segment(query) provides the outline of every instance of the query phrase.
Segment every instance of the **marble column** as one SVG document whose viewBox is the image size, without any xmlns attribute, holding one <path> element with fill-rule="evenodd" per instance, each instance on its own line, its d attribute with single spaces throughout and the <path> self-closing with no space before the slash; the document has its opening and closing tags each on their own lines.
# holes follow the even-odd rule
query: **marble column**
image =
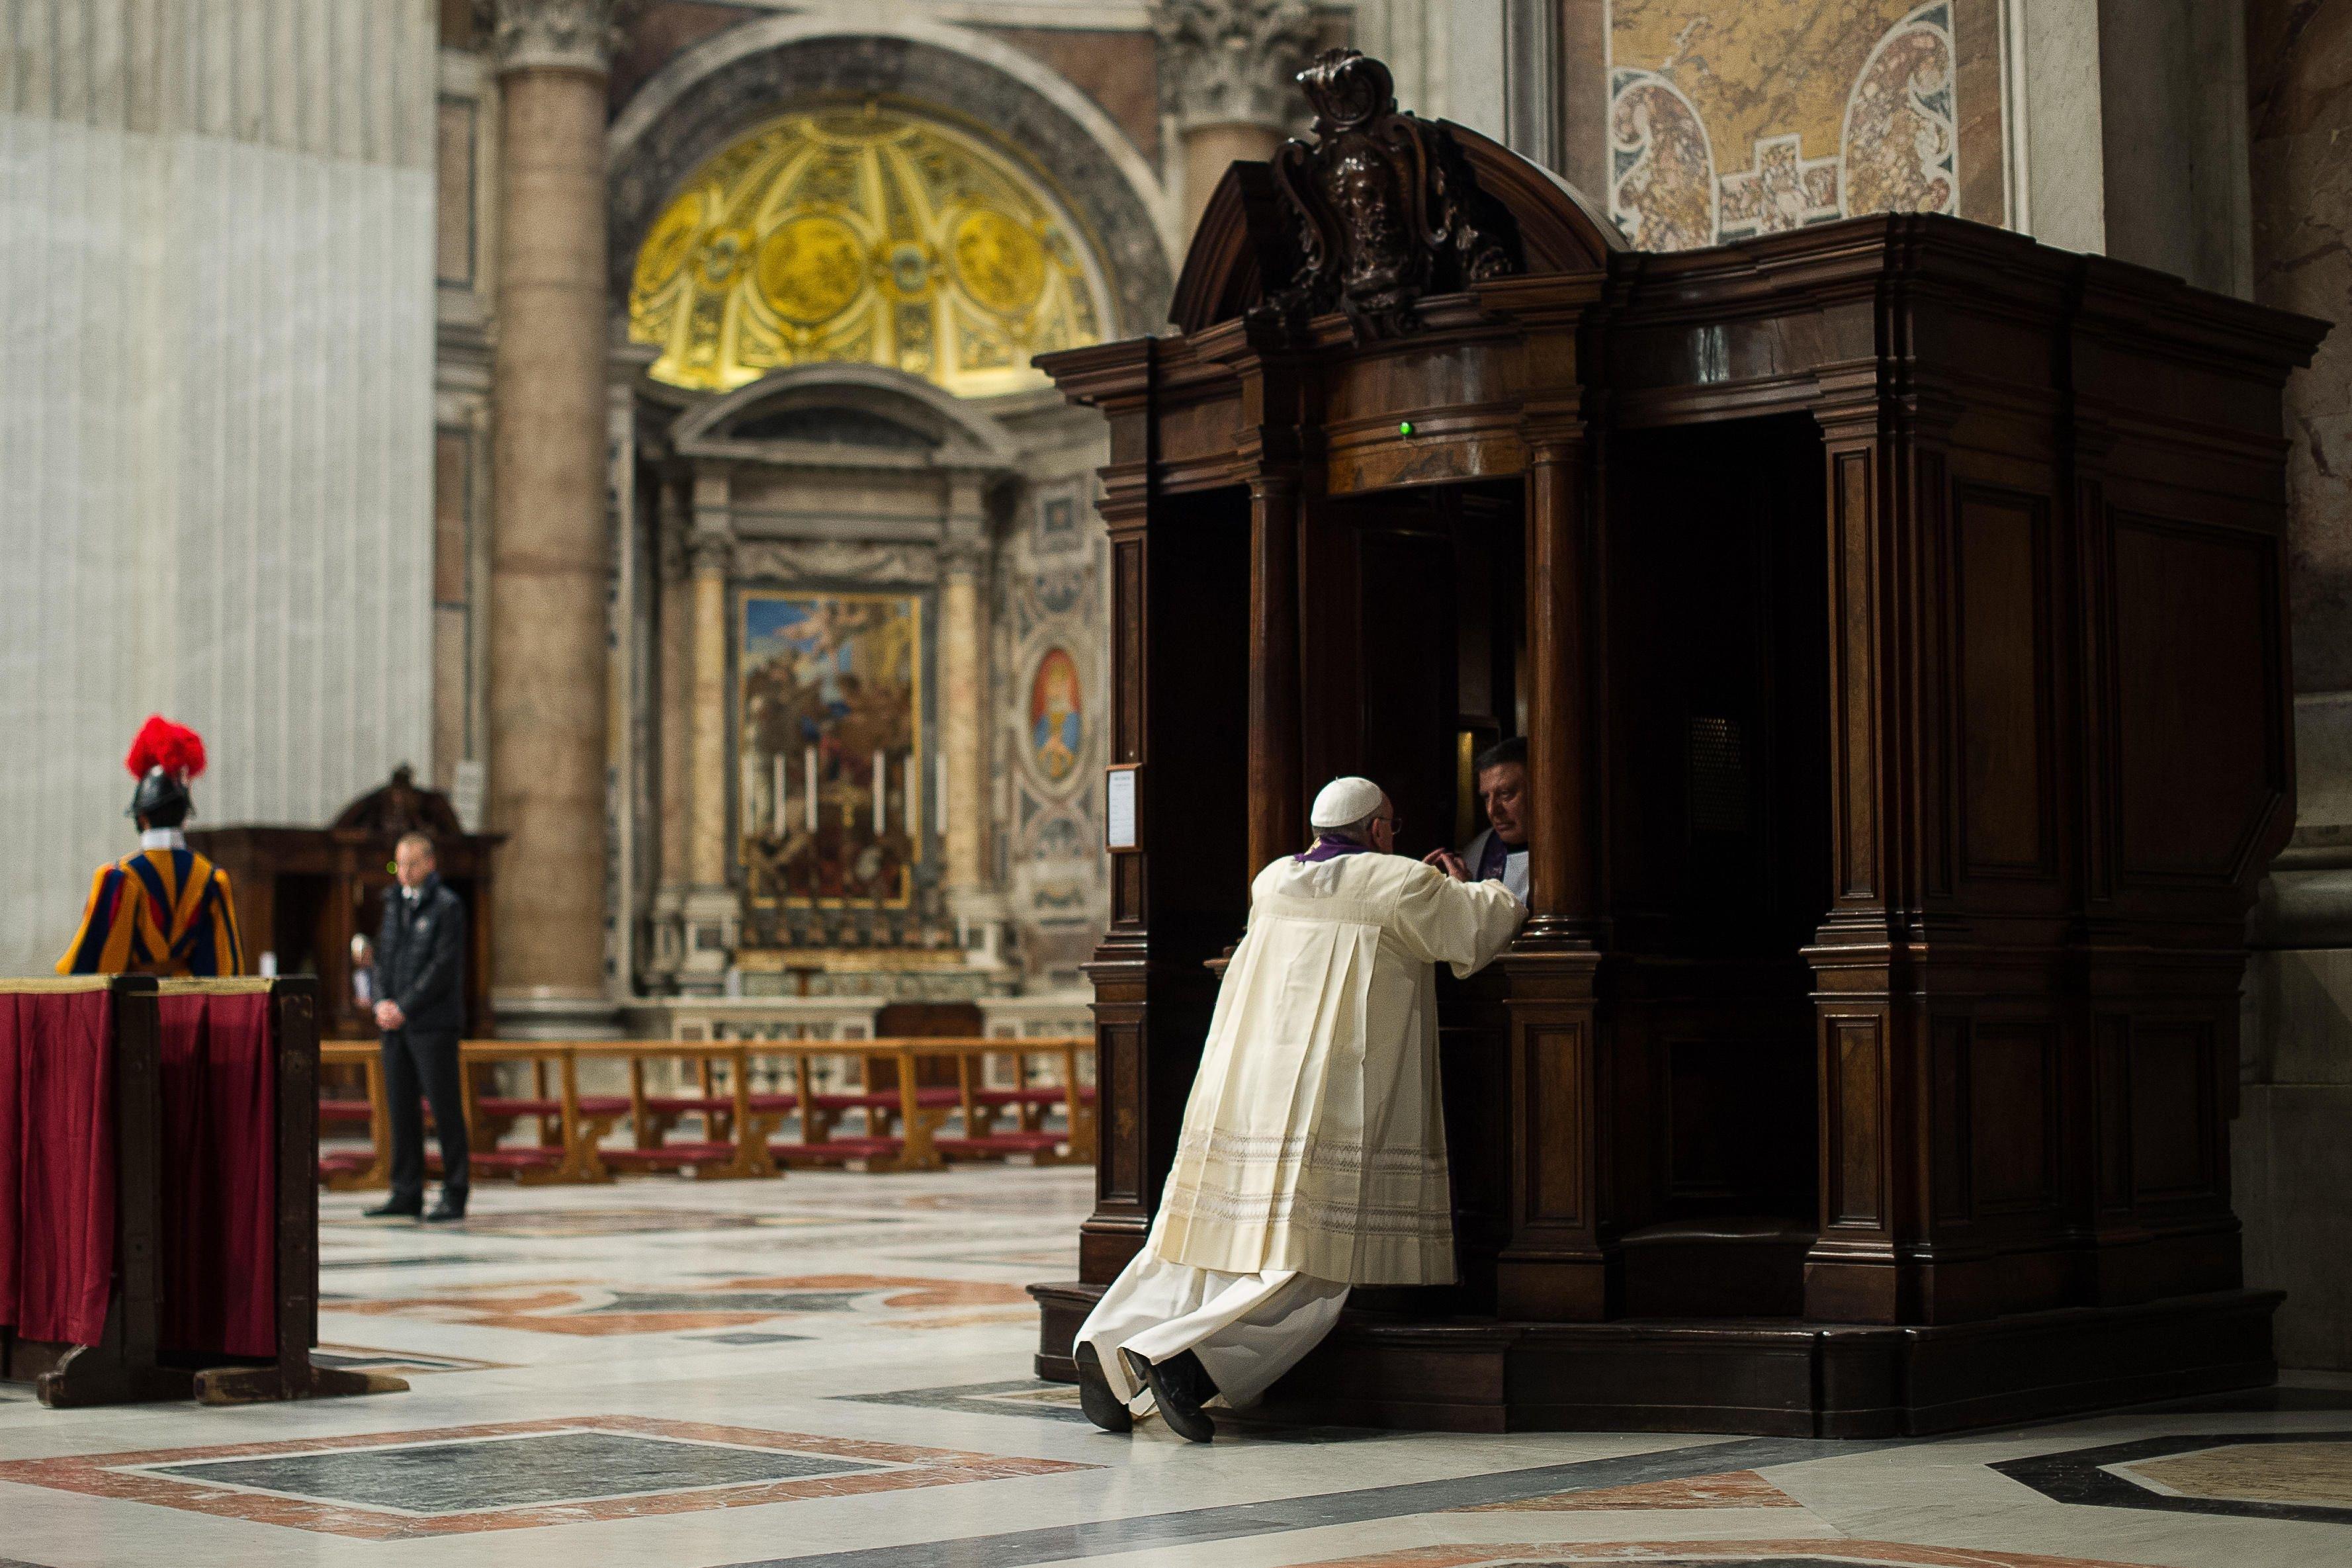
<svg viewBox="0 0 2352 1568">
<path fill-rule="evenodd" d="M 502 1034 L 551 1036 L 598 1031 L 612 1025 L 606 979 L 608 525 L 606 491 L 605 100 L 612 0 L 497 0 L 489 11 L 500 98 L 499 267 L 492 385 L 494 409 L 489 723 L 490 827 L 508 836 L 498 863 L 495 1000 Z"/>
<path fill-rule="evenodd" d="M 1297 99 L 1294 79 L 1319 39 L 1312 6 L 1298 0 L 1163 0 L 1153 6 L 1154 27 L 1160 41 L 1163 95 L 1175 119 L 1183 153 L 1183 194 L 1188 239 L 1227 167 L 1234 161 L 1267 159 L 1284 139 Z"/>
<path fill-rule="evenodd" d="M 684 909 L 684 947 L 679 972 L 681 989 L 709 992 L 721 988 L 738 933 L 740 907 L 729 882 L 730 847 L 734 839 L 729 816 L 728 671 L 728 590 L 733 551 L 729 481 L 725 475 L 705 473 L 695 480 L 693 526 L 688 542 L 690 570 L 690 697 L 687 864 L 689 884 Z"/>
<path fill-rule="evenodd" d="M 971 963 L 992 965 L 1003 959 L 1004 903 L 990 872 L 989 833 L 992 776 L 988 764 L 986 715 L 989 710 L 989 667 L 984 595 L 988 573 L 988 528 L 978 478 L 958 474 L 950 479 L 946 536 L 941 543 L 938 663 L 940 683 L 936 729 L 946 770 L 944 874 L 945 902 Z"/>
<path fill-rule="evenodd" d="M 2275 1319 L 2276 1356 L 2283 1367 L 2352 1370 L 2352 1208 L 2342 1197 L 2352 1179 L 2352 27 L 2318 22 L 2294 0 L 2256 0 L 2245 9 L 2251 139 L 2252 294 L 2258 302 L 2333 321 L 2336 328 L 2285 387 L 2286 486 L 2297 784 L 2296 833 L 2263 883 L 2252 931 L 2239 1116 L 2231 1126 L 2232 1194 L 2243 1228 L 2247 1284 L 2288 1291 Z"/>
<path fill-rule="evenodd" d="M 658 500 L 656 553 L 660 580 L 657 616 L 659 629 L 655 733 L 659 783 L 658 872 L 653 910 L 656 955 L 647 977 L 658 985 L 674 980 L 685 953 L 684 917 L 690 869 L 688 849 L 692 749 L 690 723 L 693 708 L 693 613 L 687 479 L 665 475 Z"/>
</svg>

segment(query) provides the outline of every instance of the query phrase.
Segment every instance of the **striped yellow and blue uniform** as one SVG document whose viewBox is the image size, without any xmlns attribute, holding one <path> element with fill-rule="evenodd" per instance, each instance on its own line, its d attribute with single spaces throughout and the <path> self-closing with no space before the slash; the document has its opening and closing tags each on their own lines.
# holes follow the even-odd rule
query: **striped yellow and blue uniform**
<svg viewBox="0 0 2352 1568">
<path fill-rule="evenodd" d="M 79 931 L 57 969 L 59 973 L 148 973 L 167 976 L 235 976 L 242 973 L 242 952 L 228 876 L 203 856 L 184 847 L 142 850 L 97 871 Z"/>
</svg>

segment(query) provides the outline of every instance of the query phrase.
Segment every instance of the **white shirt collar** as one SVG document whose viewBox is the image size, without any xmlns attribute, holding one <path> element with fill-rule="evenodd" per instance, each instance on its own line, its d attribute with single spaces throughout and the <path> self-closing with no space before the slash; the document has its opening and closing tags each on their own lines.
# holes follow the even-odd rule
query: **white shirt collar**
<svg viewBox="0 0 2352 1568">
<path fill-rule="evenodd" d="M 155 827 L 142 830 L 140 835 L 140 847 L 143 850 L 180 850 L 188 847 L 182 829 L 175 827 Z"/>
</svg>

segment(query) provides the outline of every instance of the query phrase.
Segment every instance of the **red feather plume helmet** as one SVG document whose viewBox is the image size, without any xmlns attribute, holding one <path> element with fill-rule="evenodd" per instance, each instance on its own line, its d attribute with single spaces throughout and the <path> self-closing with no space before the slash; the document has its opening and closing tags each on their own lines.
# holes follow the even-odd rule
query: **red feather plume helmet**
<svg viewBox="0 0 2352 1568">
<path fill-rule="evenodd" d="M 126 766 L 138 782 L 128 815 L 159 819 L 158 826 L 175 826 L 190 808 L 187 783 L 203 773 L 206 761 L 204 741 L 194 730 L 152 714 L 140 730 L 126 758 Z"/>
</svg>

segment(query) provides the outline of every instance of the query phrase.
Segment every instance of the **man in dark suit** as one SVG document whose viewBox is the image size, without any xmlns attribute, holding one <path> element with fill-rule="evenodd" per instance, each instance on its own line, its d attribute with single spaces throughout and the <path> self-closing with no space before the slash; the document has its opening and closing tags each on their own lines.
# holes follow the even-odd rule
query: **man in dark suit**
<svg viewBox="0 0 2352 1568">
<path fill-rule="evenodd" d="M 443 1162 L 441 1198 L 425 1219 L 438 1222 L 463 1219 L 469 1190 L 468 1145 L 461 1087 L 458 1044 L 464 1023 L 465 912 L 462 901 L 438 879 L 432 840 L 419 832 L 401 837 L 394 851 L 398 886 L 387 892 L 377 944 L 375 1018 L 382 1032 L 383 1068 L 393 1144 L 391 1191 L 387 1203 L 365 1212 L 371 1216 L 415 1216 L 423 1212 L 425 1157 L 420 1094 L 432 1105 Z"/>
</svg>

